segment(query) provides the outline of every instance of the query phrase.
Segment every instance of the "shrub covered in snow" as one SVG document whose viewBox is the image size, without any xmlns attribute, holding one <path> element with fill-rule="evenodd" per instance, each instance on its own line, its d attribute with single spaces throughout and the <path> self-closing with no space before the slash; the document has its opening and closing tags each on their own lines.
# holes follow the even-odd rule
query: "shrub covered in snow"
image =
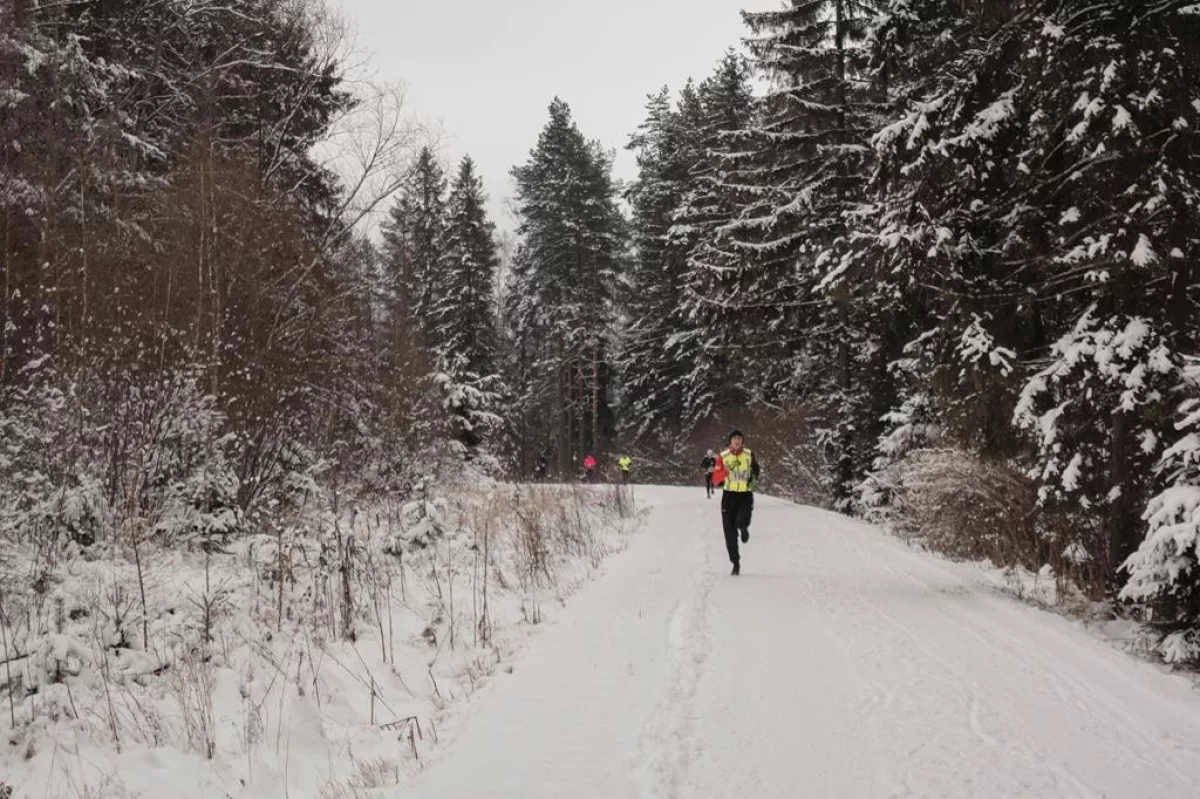
<svg viewBox="0 0 1200 799">
<path fill-rule="evenodd" d="M 864 516 L 875 521 L 883 521 L 890 516 L 895 487 L 889 481 L 897 472 L 893 467 L 901 461 L 911 452 L 929 447 L 937 441 L 940 435 L 940 427 L 935 420 L 930 398 L 922 393 L 915 393 L 905 399 L 898 408 L 886 414 L 883 420 L 888 428 L 877 444 L 877 455 L 872 465 L 872 470 L 859 486 L 858 507 Z"/>
<path fill-rule="evenodd" d="M 239 481 L 228 455 L 235 437 L 227 431 L 215 398 L 201 391 L 199 374 L 191 369 L 154 377 L 131 372 L 103 376 L 86 371 L 64 376 L 45 359 L 31 366 L 27 384 L 8 389 L 0 400 L 0 430 L 7 445 L 0 461 L 0 532 L 15 540 L 35 540 L 51 545 L 65 537 L 83 546 L 115 537 L 127 540 L 149 537 L 178 540 L 237 532 L 242 522 L 237 500 Z"/>
<path fill-rule="evenodd" d="M 902 533 L 918 538 L 932 548 L 955 558 L 988 559 L 998 565 L 1022 565 L 1035 570 L 1046 562 L 1046 546 L 1039 540 L 1032 513 L 1035 498 L 1031 482 L 1013 469 L 984 461 L 964 451 L 952 449 L 921 449 L 883 470 L 880 479 L 889 487 L 892 497 L 893 522 Z"/>
<path fill-rule="evenodd" d="M 270 793 L 281 783 L 305 785 L 304 796 L 354 783 L 362 764 L 385 755 L 393 773 L 410 770 L 435 740 L 454 700 L 475 690 L 513 649 L 524 625 L 537 623 L 579 585 L 620 541 L 633 514 L 622 486 L 611 491 L 504 486 L 477 479 L 472 484 L 429 486 L 411 502 L 385 497 L 361 502 L 317 473 L 306 484 L 311 491 L 281 509 L 274 526 L 189 549 L 167 536 L 147 538 L 136 562 L 130 546 L 81 547 L 65 540 L 50 562 L 29 542 L 0 548 L 0 733 L 9 744 L 0 753 L 0 772 L 21 798 L 108 786 L 131 797 L 159 795 L 124 779 L 154 771 L 122 769 L 127 753 L 152 750 L 154 758 L 182 765 L 195 775 L 181 796 L 208 795 L 207 781 L 235 774 L 254 795 Z M 396 737 L 411 727 L 422 729 L 397 752 Z M 62 747 L 89 752 L 84 761 L 60 758 Z M 309 764 L 297 752 L 319 755 Z"/>
<path fill-rule="evenodd" d="M 485 439 L 496 439 L 504 430 L 504 421 L 495 411 L 500 407 L 502 382 L 495 376 L 480 376 L 469 371 L 464 358 L 443 358 L 442 369 L 432 378 L 442 395 L 442 407 L 449 415 L 454 436 L 465 448 L 465 454 L 473 459 L 478 454 L 477 449 Z"/>
</svg>

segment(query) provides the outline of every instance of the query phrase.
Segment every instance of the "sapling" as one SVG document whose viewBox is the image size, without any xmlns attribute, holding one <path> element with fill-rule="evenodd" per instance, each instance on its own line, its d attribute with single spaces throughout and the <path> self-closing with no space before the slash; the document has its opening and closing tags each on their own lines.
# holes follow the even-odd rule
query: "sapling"
<svg viewBox="0 0 1200 799">
<path fill-rule="evenodd" d="M 11 664 L 14 658 L 9 652 L 8 639 L 8 630 L 9 624 L 4 602 L 5 597 L 3 591 L 0 589 L 0 633 L 4 649 L 4 662 L 6 669 L 9 698 L 11 727 L 15 730 L 16 726 L 15 705 L 15 684 L 13 680 Z"/>
</svg>

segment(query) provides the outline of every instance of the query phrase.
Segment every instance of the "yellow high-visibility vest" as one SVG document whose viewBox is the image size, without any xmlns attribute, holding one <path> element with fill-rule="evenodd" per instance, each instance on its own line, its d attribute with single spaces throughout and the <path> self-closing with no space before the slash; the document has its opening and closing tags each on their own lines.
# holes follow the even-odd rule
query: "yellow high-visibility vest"
<svg viewBox="0 0 1200 799">
<path fill-rule="evenodd" d="M 623 456 L 618 462 L 619 467 L 623 470 L 627 470 L 631 467 L 632 459 L 627 456 Z"/>
<path fill-rule="evenodd" d="M 724 490 L 734 492 L 747 492 L 751 491 L 750 481 L 752 476 L 751 469 L 752 457 L 750 449 L 744 448 L 737 455 L 726 449 L 719 456 L 723 462 L 726 474 L 724 485 Z"/>
</svg>

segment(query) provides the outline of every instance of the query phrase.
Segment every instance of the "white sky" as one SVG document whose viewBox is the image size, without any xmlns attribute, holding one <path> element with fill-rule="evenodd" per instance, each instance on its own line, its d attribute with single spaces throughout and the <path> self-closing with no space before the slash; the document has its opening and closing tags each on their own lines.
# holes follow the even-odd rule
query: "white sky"
<svg viewBox="0 0 1200 799">
<path fill-rule="evenodd" d="M 515 226 L 506 208 L 513 194 L 510 167 L 525 161 L 547 119 L 547 107 L 556 94 L 568 102 L 583 134 L 616 151 L 615 176 L 627 180 L 637 176 L 633 156 L 623 148 L 644 116 L 645 97 L 667 83 L 676 92 L 690 75 L 698 81 L 707 76 L 727 49 L 738 46 L 745 32 L 738 10 L 778 7 L 778 0 L 610 0 L 601 3 L 572 0 L 334 0 L 356 33 L 357 44 L 378 80 L 406 82 L 408 108 L 425 122 L 438 123 L 444 128 L 440 155 L 453 166 L 466 153 L 474 158 L 484 179 L 494 220 L 502 231 Z"/>
</svg>

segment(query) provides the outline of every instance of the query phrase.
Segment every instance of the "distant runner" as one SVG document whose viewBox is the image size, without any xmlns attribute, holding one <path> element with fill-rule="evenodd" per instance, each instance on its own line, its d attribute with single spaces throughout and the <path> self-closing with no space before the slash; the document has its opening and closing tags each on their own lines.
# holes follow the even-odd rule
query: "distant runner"
<svg viewBox="0 0 1200 799">
<path fill-rule="evenodd" d="M 620 469 L 623 483 L 628 483 L 630 478 L 630 470 L 632 463 L 632 459 L 627 455 L 623 455 L 618 461 L 618 465 Z"/>
<path fill-rule="evenodd" d="M 701 466 L 705 471 L 706 497 L 710 498 L 714 492 L 713 474 L 716 467 L 716 455 L 712 450 L 708 450 L 705 457 L 701 462 Z"/>
</svg>

